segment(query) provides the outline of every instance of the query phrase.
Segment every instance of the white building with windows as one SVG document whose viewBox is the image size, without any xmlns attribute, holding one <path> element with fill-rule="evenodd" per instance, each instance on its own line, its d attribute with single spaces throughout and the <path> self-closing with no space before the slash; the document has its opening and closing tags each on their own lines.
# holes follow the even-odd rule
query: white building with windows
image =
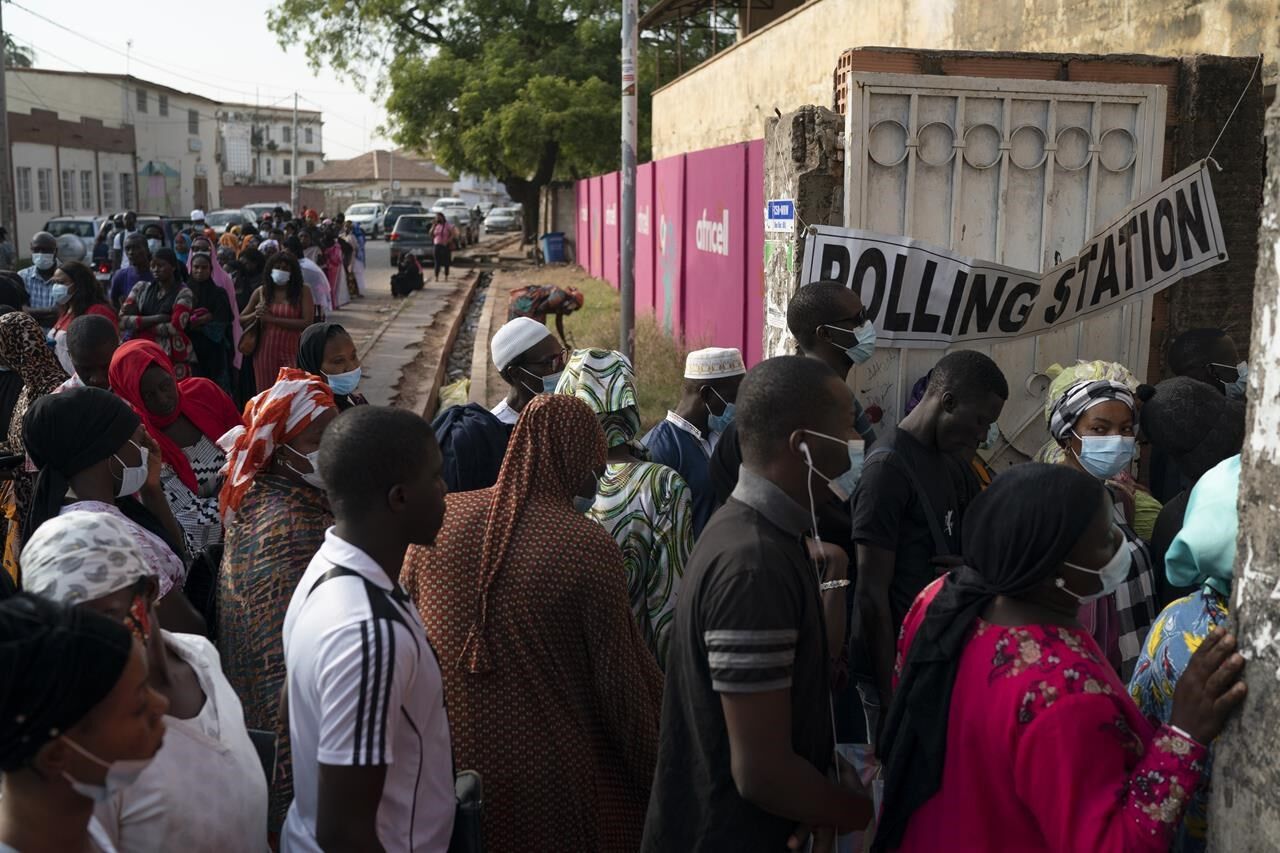
<svg viewBox="0 0 1280 853">
<path fill-rule="evenodd" d="M 296 140 L 293 131 L 294 112 L 291 105 L 263 107 L 249 104 L 222 104 L 218 109 L 218 129 L 223 185 L 287 185 L 291 182 L 295 148 L 298 176 L 308 175 L 323 167 L 322 116 L 320 111 L 298 109 L 298 127 Z"/>
</svg>

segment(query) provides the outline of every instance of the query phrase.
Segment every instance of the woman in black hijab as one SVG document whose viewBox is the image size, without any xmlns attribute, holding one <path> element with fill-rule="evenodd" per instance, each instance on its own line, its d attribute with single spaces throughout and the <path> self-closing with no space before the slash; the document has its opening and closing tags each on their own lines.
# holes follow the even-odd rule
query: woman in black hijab
<svg viewBox="0 0 1280 853">
<path fill-rule="evenodd" d="M 1064 850 L 1086 849 L 1167 850 L 1192 792 L 1200 780 L 1205 749 L 1246 694 L 1234 638 L 1220 633 L 1205 640 L 1179 684 L 1170 724 L 1155 730 L 1139 711 L 1099 647 L 1077 622 L 1079 604 L 1118 587 L 1130 563 L 1127 544 L 1112 522 L 1112 502 L 1099 480 L 1068 467 L 1028 463 L 1001 474 L 971 505 L 964 520 L 965 565 L 924 589 L 906 618 L 899 648 L 900 671 L 879 750 L 885 766 L 884 804 L 873 849 L 916 851 L 946 849 L 962 837 L 971 849 Z"/>
<path fill-rule="evenodd" d="M 137 777 L 158 751 L 163 739 L 168 702 L 148 685 L 145 652 L 122 623 L 84 608 L 70 608 L 30 594 L 18 594 L 0 606 L 0 718 L 0 771 L 3 775 L 3 794 L 0 798 L 0 850 L 66 850 L 111 849 L 110 841 L 92 818 L 95 802 L 110 797 Z"/>
<path fill-rule="evenodd" d="M 297 361 L 299 368 L 324 380 L 330 387 L 340 411 L 359 405 L 367 405 L 367 400 L 355 391 L 361 377 L 361 364 L 354 342 L 343 326 L 336 323 L 324 322 L 311 325 L 302 333 Z"/>
</svg>

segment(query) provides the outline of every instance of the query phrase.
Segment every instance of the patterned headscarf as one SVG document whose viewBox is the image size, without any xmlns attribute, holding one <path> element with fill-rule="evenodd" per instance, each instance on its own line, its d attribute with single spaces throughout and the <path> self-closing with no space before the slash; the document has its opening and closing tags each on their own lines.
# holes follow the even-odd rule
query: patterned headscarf
<svg viewBox="0 0 1280 853">
<path fill-rule="evenodd" d="M 227 454 L 227 462 L 222 471 L 224 482 L 219 498 L 224 523 L 229 523 L 261 470 L 268 465 L 276 449 L 297 437 L 325 412 L 336 408 L 332 392 L 324 381 L 298 368 L 281 368 L 274 385 L 252 398 L 244 409 L 244 425 L 233 428 L 218 440 L 218 445 Z"/>
<path fill-rule="evenodd" d="M 575 350 L 567 363 L 555 393 L 570 395 L 586 403 L 595 413 L 603 429 L 607 447 L 612 448 L 633 441 L 639 432 L 641 423 L 634 380 L 634 371 L 628 359 L 619 352 L 600 349 Z"/>
<path fill-rule="evenodd" d="M 1065 368 L 1055 363 L 1045 371 L 1052 378 L 1045 402 L 1045 423 L 1051 433 L 1052 416 L 1055 405 L 1065 394 L 1070 387 L 1080 381 L 1106 379 L 1121 383 L 1131 392 L 1135 392 L 1139 384 L 1138 380 L 1124 365 L 1114 362 L 1097 360 L 1079 362 Z M 1045 443 L 1032 460 L 1051 464 L 1061 464 L 1066 456 L 1059 442 L 1054 438 Z"/>
<path fill-rule="evenodd" d="M 112 514 L 81 511 L 73 511 L 48 520 L 37 529 L 22 551 L 20 561 L 24 590 L 70 605 L 92 601 L 129 587 L 136 581 L 156 574 L 144 557 L 126 523 Z"/>
<path fill-rule="evenodd" d="M 1100 404 L 1112 401 L 1124 402 L 1132 411 L 1136 410 L 1134 393 L 1121 382 L 1107 379 L 1081 380 L 1067 388 L 1064 393 L 1055 400 L 1051 408 L 1049 430 L 1054 439 L 1061 441 L 1066 439 L 1071 433 L 1077 420 L 1088 410 Z"/>
<path fill-rule="evenodd" d="M 536 396 L 524 409 L 512 433 L 498 479 L 492 488 L 493 500 L 486 520 L 478 569 L 479 609 L 465 642 L 461 656 L 470 673 L 482 673 L 492 668 L 491 655 L 485 636 L 489 607 L 489 592 L 519 533 L 547 537 L 563 527 L 587 520 L 572 509 L 572 497 L 582 488 L 587 476 L 605 467 L 606 451 L 603 433 L 594 413 L 585 403 L 563 394 L 545 394 Z"/>
<path fill-rule="evenodd" d="M 23 418 L 31 402 L 54 391 L 67 377 L 45 339 L 45 335 L 37 321 L 29 315 L 21 312 L 11 312 L 0 317 L 0 366 L 9 367 L 21 377 L 23 385 L 11 416 L 8 434 L 8 443 L 11 453 L 22 453 L 24 448 L 21 431 Z"/>
</svg>

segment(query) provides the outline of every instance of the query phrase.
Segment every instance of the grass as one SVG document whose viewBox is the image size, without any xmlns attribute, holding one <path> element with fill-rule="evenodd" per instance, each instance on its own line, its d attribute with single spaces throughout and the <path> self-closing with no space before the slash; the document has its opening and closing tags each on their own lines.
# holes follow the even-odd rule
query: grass
<svg viewBox="0 0 1280 853">
<path fill-rule="evenodd" d="M 646 431 L 664 418 L 667 410 L 674 407 L 681 393 L 684 361 L 687 351 L 683 344 L 661 329 L 652 315 L 639 315 L 635 324 L 635 364 L 642 428 Z M 530 283 L 578 288 L 584 295 L 584 307 L 565 319 L 566 334 L 574 348 L 598 348 L 614 350 L 619 349 L 620 302 L 618 293 L 605 281 L 593 278 L 578 268 L 565 266 L 545 266 L 522 277 Z"/>
</svg>

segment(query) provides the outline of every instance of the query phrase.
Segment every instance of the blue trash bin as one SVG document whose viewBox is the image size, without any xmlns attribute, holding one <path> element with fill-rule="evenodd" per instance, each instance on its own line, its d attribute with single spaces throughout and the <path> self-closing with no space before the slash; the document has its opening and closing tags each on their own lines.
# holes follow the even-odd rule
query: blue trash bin
<svg viewBox="0 0 1280 853">
<path fill-rule="evenodd" d="M 541 236 L 542 252 L 546 263 L 561 263 L 565 262 L 564 245 L 564 232 L 549 232 Z"/>
</svg>

